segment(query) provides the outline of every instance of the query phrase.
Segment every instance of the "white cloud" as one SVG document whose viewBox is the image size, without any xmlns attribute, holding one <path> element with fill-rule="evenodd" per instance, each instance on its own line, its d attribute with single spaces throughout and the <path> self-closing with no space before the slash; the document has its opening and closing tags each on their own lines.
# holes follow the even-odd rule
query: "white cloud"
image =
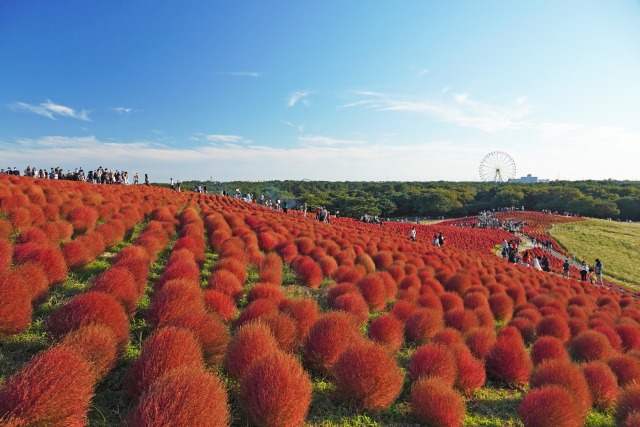
<svg viewBox="0 0 640 427">
<path fill-rule="evenodd" d="M 54 120 L 58 117 L 66 117 L 86 121 L 90 121 L 87 110 L 82 110 L 78 112 L 74 109 L 63 105 L 56 104 L 49 100 L 45 102 L 35 105 L 22 102 L 17 102 L 10 105 L 10 108 L 14 110 L 21 110 L 26 111 L 49 118 Z"/>
<path fill-rule="evenodd" d="M 339 108 L 349 108 L 362 107 L 376 111 L 392 111 L 416 113 L 430 116 L 440 121 L 455 124 L 459 126 L 473 128 L 487 132 L 494 132 L 509 129 L 521 128 L 525 125 L 524 118 L 530 114 L 533 106 L 523 97 L 518 97 L 511 103 L 505 106 L 479 102 L 474 100 L 466 93 L 455 93 L 451 102 L 442 102 L 426 99 L 420 100 L 410 97 L 386 94 L 367 91 L 355 91 L 353 93 L 366 99 L 352 102 L 338 107 Z"/>
<path fill-rule="evenodd" d="M 299 103 L 301 103 L 306 106 L 310 103 L 308 99 L 309 93 L 310 92 L 304 91 L 298 91 L 291 94 L 288 99 L 287 102 L 288 107 L 292 107 Z"/>
<path fill-rule="evenodd" d="M 132 108 L 126 107 L 112 107 L 111 110 L 116 112 L 121 115 L 128 114 L 139 111 L 137 110 Z"/>
<path fill-rule="evenodd" d="M 301 135 L 298 139 L 301 144 L 309 146 L 334 146 L 355 145 L 359 145 L 366 144 L 366 141 L 362 140 L 351 140 L 337 139 L 332 137 L 320 135 Z"/>
<path fill-rule="evenodd" d="M 212 134 L 214 135 L 205 135 L 205 139 L 211 142 L 215 142 L 236 143 L 241 142 L 245 139 L 243 137 L 236 135 L 235 135 L 234 135 Z"/>
</svg>

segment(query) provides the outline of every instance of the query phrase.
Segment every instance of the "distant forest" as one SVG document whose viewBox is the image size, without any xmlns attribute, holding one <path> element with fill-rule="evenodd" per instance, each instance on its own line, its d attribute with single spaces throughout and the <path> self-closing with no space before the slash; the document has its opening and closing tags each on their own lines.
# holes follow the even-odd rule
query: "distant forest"
<svg viewBox="0 0 640 427">
<path fill-rule="evenodd" d="M 307 204 L 308 210 L 322 205 L 333 213 L 338 209 L 341 216 L 358 217 L 367 214 L 385 217 L 457 217 L 477 214 L 481 211 L 511 207 L 576 214 L 580 216 L 640 221 L 640 181 L 557 181 L 531 184 L 513 183 L 457 182 L 362 182 L 298 181 L 282 181 L 242 182 L 182 182 L 182 190 L 190 191 L 197 185 L 206 185 L 208 193 L 220 194 L 224 189 L 232 196 L 238 188 L 245 197 L 248 192 L 257 200 L 262 193 L 266 198 L 286 200 L 292 209 Z"/>
</svg>

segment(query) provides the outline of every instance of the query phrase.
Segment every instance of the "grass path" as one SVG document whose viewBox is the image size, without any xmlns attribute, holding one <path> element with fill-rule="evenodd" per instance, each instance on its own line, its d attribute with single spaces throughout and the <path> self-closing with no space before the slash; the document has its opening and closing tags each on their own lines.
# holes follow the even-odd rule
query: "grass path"
<svg viewBox="0 0 640 427">
<path fill-rule="evenodd" d="M 595 258 L 599 258 L 604 265 L 604 272 L 614 283 L 640 290 L 640 223 L 621 223 L 603 220 L 592 219 L 586 221 L 558 224 L 554 225 L 548 233 L 570 254 L 575 254 L 577 260 L 586 260 L 589 265 L 593 265 Z"/>
</svg>

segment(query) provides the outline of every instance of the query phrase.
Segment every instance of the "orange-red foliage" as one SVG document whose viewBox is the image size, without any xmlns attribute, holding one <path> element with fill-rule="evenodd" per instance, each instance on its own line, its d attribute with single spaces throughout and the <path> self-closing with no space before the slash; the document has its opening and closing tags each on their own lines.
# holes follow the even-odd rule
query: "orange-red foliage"
<svg viewBox="0 0 640 427">
<path fill-rule="evenodd" d="M 304 425 L 307 412 L 311 402 L 312 387 L 310 377 L 303 369 L 299 362 L 293 356 L 277 351 L 259 358 L 246 372 L 241 378 L 240 383 L 239 399 L 250 420 L 254 425 L 271 426 L 289 426 L 294 427 Z"/>
<path fill-rule="evenodd" d="M 61 426 L 78 427 L 86 425 L 86 417 L 92 396 L 95 378 L 91 370 L 91 365 L 72 349 L 64 346 L 54 346 L 31 359 L 27 364 L 5 381 L 0 389 L 0 419 L 10 414 L 17 421 L 16 425 L 27 426 Z"/>
<path fill-rule="evenodd" d="M 182 316 L 193 313 L 204 313 L 206 310 L 201 292 L 199 287 L 194 287 L 192 283 L 178 279 L 166 282 L 160 290 L 156 291 L 153 295 L 150 307 L 146 310 L 146 317 L 150 324 L 156 327 L 164 326 L 167 322 L 177 319 Z"/>
<path fill-rule="evenodd" d="M 538 388 L 547 385 L 555 384 L 564 387 L 569 390 L 576 400 L 582 415 L 586 416 L 592 405 L 590 390 L 583 373 L 581 369 L 576 365 L 567 360 L 549 360 L 538 365 L 531 375 L 530 380 L 530 384 L 532 388 Z"/>
<path fill-rule="evenodd" d="M 252 321 L 241 326 L 237 329 L 234 337 L 228 346 L 224 361 L 224 367 L 231 378 L 238 380 L 245 374 L 258 359 L 266 355 L 279 351 L 278 345 L 269 327 L 265 324 L 259 321 Z"/>
<path fill-rule="evenodd" d="M 615 412 L 615 418 L 620 423 L 626 420 L 631 414 L 640 412 L 640 383 L 634 383 L 621 390 Z"/>
<path fill-rule="evenodd" d="M 222 381 L 216 376 L 204 371 L 201 367 L 184 366 L 173 370 L 153 383 L 141 397 L 135 409 L 129 418 L 127 425 L 134 427 L 173 426 L 200 426 L 223 427 L 228 426 L 231 418 L 226 392 Z"/>
<path fill-rule="evenodd" d="M 514 334 L 508 334 L 500 335 L 485 357 L 486 372 L 489 377 L 502 382 L 510 386 L 519 386 L 528 384 L 530 374 L 532 367 L 532 363 L 527 352 L 522 339 L 518 332 Z"/>
<path fill-rule="evenodd" d="M 425 342 L 432 338 L 439 331 L 444 327 L 443 319 L 441 313 L 435 310 L 422 308 L 417 310 L 406 319 L 405 326 L 405 331 L 407 339 L 411 342 L 420 344 Z"/>
<path fill-rule="evenodd" d="M 31 321 L 32 310 L 31 299 L 31 292 L 26 282 L 17 273 L 10 271 L 0 272 L 0 337 L 21 333 L 27 329 Z"/>
<path fill-rule="evenodd" d="M 563 387 L 556 385 L 547 385 L 543 387 L 534 389 L 525 395 L 523 400 L 518 408 L 518 412 L 525 427 L 580 427 L 583 422 L 583 417 L 577 404 L 570 391 Z"/>
<path fill-rule="evenodd" d="M 99 275 L 95 278 L 91 287 L 91 291 L 103 292 L 111 295 L 121 303 L 126 313 L 131 317 L 136 311 L 137 305 L 140 295 L 136 286 L 135 280 L 132 274 L 124 268 L 112 267 Z"/>
<path fill-rule="evenodd" d="M 204 302 L 206 307 L 209 311 L 217 313 L 221 318 L 228 322 L 234 318 L 237 312 L 237 307 L 233 298 L 226 294 L 216 290 L 209 289 L 204 292 Z"/>
<path fill-rule="evenodd" d="M 112 329 L 114 333 L 118 347 L 121 351 L 129 340 L 129 321 L 122 307 L 115 298 L 108 294 L 90 291 L 83 294 L 78 295 L 71 300 L 66 304 L 55 311 L 49 318 L 47 324 L 47 328 L 55 337 L 60 338 L 64 335 L 79 328 L 96 324 L 104 325 Z"/>
<path fill-rule="evenodd" d="M 234 273 L 225 269 L 217 269 L 212 272 L 209 281 L 209 289 L 215 290 L 223 293 L 233 298 L 237 301 L 242 297 L 243 291 L 243 285 Z"/>
<path fill-rule="evenodd" d="M 115 365 L 118 354 L 117 343 L 112 329 L 107 326 L 98 324 L 82 327 L 66 335 L 61 343 L 62 345 L 73 348 L 91 365 L 94 376 L 98 379 L 103 378 Z"/>
<path fill-rule="evenodd" d="M 410 359 L 407 371 L 411 379 L 415 381 L 423 377 L 438 377 L 449 386 L 453 386 L 457 378 L 457 368 L 456 361 L 453 354 L 449 348 L 443 344 L 429 343 L 421 346 L 413 353 Z"/>
<path fill-rule="evenodd" d="M 391 314 L 383 314 L 370 322 L 368 329 L 368 337 L 372 340 L 381 344 L 393 351 L 396 351 L 400 349 L 404 341 L 404 323 Z"/>
<path fill-rule="evenodd" d="M 633 383 L 640 383 L 640 360 L 632 356 L 625 354 L 621 354 L 613 357 L 608 360 L 607 363 L 618 379 L 618 383 L 622 388 Z"/>
<path fill-rule="evenodd" d="M 301 342 L 305 341 L 312 326 L 316 321 L 320 315 L 320 310 L 316 301 L 311 298 L 288 298 L 282 300 L 279 305 L 279 309 L 293 318 L 297 324 Z"/>
<path fill-rule="evenodd" d="M 221 365 L 228 345 L 231 339 L 228 328 L 217 315 L 206 313 L 192 313 L 177 318 L 167 323 L 168 326 L 172 326 L 190 331 L 193 333 L 200 343 L 204 360 L 206 364 L 216 368 Z"/>
<path fill-rule="evenodd" d="M 48 279 L 50 285 L 56 285 L 61 283 L 66 279 L 67 273 L 67 266 L 61 252 L 55 249 L 41 246 L 31 243 L 27 243 L 14 246 L 14 262 L 20 264 L 29 262 L 33 262 L 39 264 L 47 275 Z"/>
<path fill-rule="evenodd" d="M 582 369 L 589 388 L 594 407 L 603 410 L 609 410 L 614 408 L 618 398 L 619 390 L 617 378 L 613 372 L 606 363 L 599 361 L 594 361 L 582 365 Z"/>
<path fill-rule="evenodd" d="M 346 293 L 339 296 L 332 302 L 331 307 L 336 310 L 344 311 L 353 315 L 361 325 L 367 322 L 369 315 L 369 309 L 367 303 L 360 293 Z"/>
<path fill-rule="evenodd" d="M 150 387 L 154 382 L 174 369 L 184 366 L 199 368 L 203 366 L 203 358 L 200 344 L 192 332 L 177 327 L 165 327 L 158 330 L 144 341 L 139 357 L 130 364 L 125 385 L 131 396 L 138 397 Z"/>
<path fill-rule="evenodd" d="M 403 382 L 403 375 L 394 358 L 384 347 L 365 341 L 361 341 L 346 350 L 339 358 L 333 368 L 332 372 L 335 382 L 337 396 L 342 400 L 354 404 L 359 410 L 378 411 L 388 408 L 398 396 L 402 388 Z"/>
<path fill-rule="evenodd" d="M 462 425 L 466 411 L 465 403 L 462 396 L 439 378 L 434 378 L 424 377 L 416 382 L 412 387 L 410 397 L 411 413 L 415 420 L 422 425 L 444 427 L 459 427 Z"/>
<path fill-rule="evenodd" d="M 569 361 L 569 355 L 562 342 L 558 338 L 551 336 L 541 336 L 532 344 L 530 351 L 530 356 L 534 364 L 537 365 L 547 360 L 555 360 L 560 359 Z"/>
</svg>

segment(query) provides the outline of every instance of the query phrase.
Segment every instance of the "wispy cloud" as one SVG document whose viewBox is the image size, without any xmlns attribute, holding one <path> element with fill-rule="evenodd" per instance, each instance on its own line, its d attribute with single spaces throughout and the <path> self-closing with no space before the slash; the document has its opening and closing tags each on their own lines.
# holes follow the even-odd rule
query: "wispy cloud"
<svg viewBox="0 0 640 427">
<path fill-rule="evenodd" d="M 357 145 L 362 145 L 367 143 L 363 140 L 353 140 L 337 139 L 329 136 L 317 135 L 303 135 L 298 138 L 300 143 L 306 146 L 334 146 Z"/>
<path fill-rule="evenodd" d="M 216 142 L 237 143 L 241 142 L 245 139 L 243 137 L 236 135 L 212 134 L 214 135 L 205 135 L 205 139 L 208 141 L 212 142 Z"/>
<path fill-rule="evenodd" d="M 525 97 L 519 97 L 507 105 L 497 105 L 475 101 L 467 93 L 457 93 L 448 98 L 448 102 L 444 102 L 427 99 L 421 100 L 406 96 L 402 96 L 366 91 L 353 91 L 355 95 L 366 98 L 339 106 L 338 108 L 350 108 L 361 107 L 378 111 L 394 111 L 415 113 L 430 116 L 440 121 L 477 129 L 487 132 L 494 132 L 507 129 L 519 128 L 523 126 L 525 117 L 531 112 L 532 106 Z"/>
<path fill-rule="evenodd" d="M 254 71 L 233 71 L 228 73 L 228 75 L 235 77 L 250 77 L 254 78 L 261 77 L 262 73 Z"/>
<path fill-rule="evenodd" d="M 113 107 L 109 109 L 121 115 L 123 115 L 132 113 L 135 112 L 139 111 L 133 108 L 125 107 Z"/>
<path fill-rule="evenodd" d="M 72 118 L 85 121 L 90 121 L 87 110 L 76 111 L 75 109 L 69 107 L 53 103 L 50 99 L 45 102 L 35 105 L 23 102 L 17 102 L 10 105 L 9 107 L 14 110 L 18 110 L 30 112 L 39 115 L 55 120 L 59 117 L 63 117 Z"/>
<path fill-rule="evenodd" d="M 310 103 L 308 99 L 308 97 L 310 93 L 307 91 L 298 91 L 291 94 L 288 99 L 287 102 L 288 107 L 292 107 L 299 103 L 303 104 L 304 105 L 309 105 Z"/>
<path fill-rule="evenodd" d="M 280 121 L 284 124 L 295 129 L 299 132 L 303 132 L 305 128 L 305 126 L 304 124 L 298 125 L 288 121 Z"/>
</svg>

